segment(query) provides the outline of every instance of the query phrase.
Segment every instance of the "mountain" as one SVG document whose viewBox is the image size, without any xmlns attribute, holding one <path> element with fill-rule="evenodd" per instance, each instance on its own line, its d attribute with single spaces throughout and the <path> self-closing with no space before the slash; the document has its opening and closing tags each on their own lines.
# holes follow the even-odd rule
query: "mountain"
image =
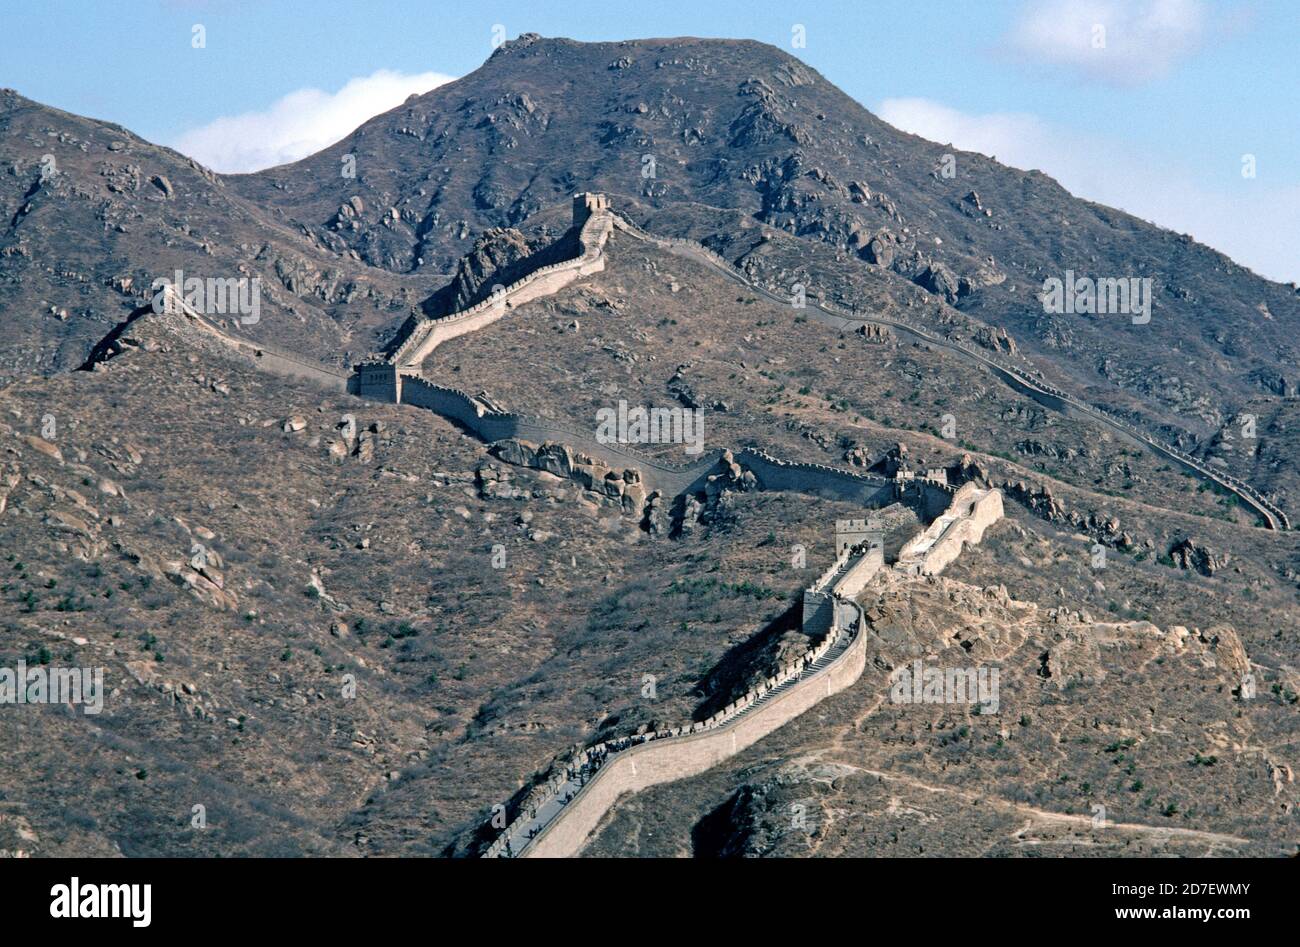
<svg viewBox="0 0 1300 947">
<path fill-rule="evenodd" d="M 925 141 L 882 122 L 807 65 L 774 47 L 751 41 L 681 39 L 586 43 L 527 35 L 501 46 L 480 69 L 369 121 L 332 148 L 292 165 L 230 179 L 230 188 L 309 230 L 320 243 L 395 272 L 447 271 L 486 228 L 517 225 L 582 188 L 605 192 L 641 222 L 653 219 L 661 231 L 721 240 L 741 219 L 757 220 L 861 262 L 861 280 L 916 281 L 955 309 L 1009 333 L 1023 352 L 1103 399 L 1192 443 L 1212 440 L 1242 411 L 1290 417 L 1277 398 L 1296 395 L 1300 301 L 1294 288 L 1264 280 L 1186 235 L 1172 233 L 1111 208 L 1075 199 L 1045 174 L 1007 168 L 988 157 Z M 1046 314 L 1038 297 L 1046 278 L 1066 279 L 1066 271 L 1094 278 L 1151 279 L 1154 299 L 1150 324 L 1134 325 L 1123 315 Z M 355 159 L 355 180 L 340 174 L 348 155 Z M 346 204 L 356 196 L 365 208 L 355 215 Z"/>
<path fill-rule="evenodd" d="M 564 222 L 541 213 L 581 189 L 605 191 L 633 218 L 667 233 L 700 238 L 739 263 L 764 248 L 736 244 L 738 224 L 755 220 L 860 264 L 834 280 L 820 273 L 808 291 L 851 299 L 907 281 L 921 286 L 939 303 L 932 317 L 992 326 L 1048 376 L 1283 495 L 1295 489 L 1281 447 L 1293 444 L 1300 300 L 1293 288 L 1261 279 L 1209 248 L 1115 210 L 1073 198 L 1050 178 L 899 132 L 875 117 L 808 66 L 778 49 L 751 41 L 680 39 L 585 43 L 528 35 L 504 44 L 476 71 L 371 120 L 339 143 L 303 161 L 251 175 L 219 176 L 111 126 L 42 108 L 9 91 L 0 102 L 0 127 L 14 154 L 3 178 L 0 278 L 9 311 L 22 313 L 21 345 L 7 356 L 11 369 L 68 367 L 83 358 L 94 338 L 144 300 L 149 279 L 173 270 L 261 275 L 275 317 L 247 334 L 340 362 L 380 346 L 413 307 L 426 301 L 487 229 L 524 224 L 551 236 Z M 1040 299 L 1045 279 L 1151 279 L 1151 320 L 1138 326 L 1121 314 L 1047 313 Z M 41 181 L 39 167 L 46 153 L 67 173 Z M 1258 437 L 1239 436 L 1250 417 Z"/>
<path fill-rule="evenodd" d="M 733 212 L 715 217 L 718 231 L 741 215 L 853 255 L 882 277 L 900 273 L 985 321 L 1007 329 L 1034 353 L 1075 365 L 1088 383 L 1134 390 L 1157 410 L 1186 411 L 1188 423 L 1221 424 L 1223 413 L 1130 366 L 1141 354 L 1178 347 L 1184 384 L 1223 384 L 1222 394 L 1296 394 L 1294 333 L 1300 312 L 1294 289 L 1259 278 L 1184 234 L 1173 234 L 1110 208 L 1075 199 L 1043 173 L 1023 172 L 892 129 L 799 60 L 763 43 L 688 39 L 589 44 L 526 35 L 497 49 L 481 69 L 373 119 L 334 146 L 295 164 L 229 180 L 233 189 L 311 229 L 322 243 L 357 251 L 369 263 L 398 272 L 449 268 L 483 229 L 518 224 L 580 189 L 596 190 L 640 203 L 643 215 L 678 206 Z M 1138 328 L 1121 319 L 1047 317 L 1036 298 L 1044 279 L 1067 271 L 1099 277 L 1148 277 L 1156 281 L 1153 324 Z M 355 156 L 356 180 L 341 175 L 346 155 Z M 353 216 L 344 205 L 357 194 L 365 210 Z"/>
<path fill-rule="evenodd" d="M 912 471 L 1001 490 L 1007 511 L 940 576 L 888 575 L 861 597 L 872 657 L 860 679 L 721 766 L 618 802 L 590 841 L 590 855 L 1292 854 L 1300 553 L 1296 531 L 1269 529 L 1231 493 L 1085 411 L 1044 403 L 982 356 L 1114 413 L 1250 483 L 1295 518 L 1297 296 L 1186 237 L 1071 196 L 1047 176 L 910 136 L 880 121 L 799 60 L 760 42 L 684 38 L 588 44 L 528 35 L 501 46 L 479 70 L 372 119 L 336 145 L 297 163 L 249 175 L 219 175 L 124 130 L 0 91 L 0 662 L 104 667 L 110 695 L 98 717 L 54 707 L 0 708 L 0 744 L 20 748 L 0 778 L 0 852 L 148 855 L 478 855 L 490 844 L 496 805 L 517 813 L 577 750 L 711 718 L 804 654 L 803 591 L 835 561 L 834 522 L 863 515 L 862 504 L 816 486 L 828 467 L 862 479 Z M 511 411 L 560 438 L 549 447 L 478 438 L 462 418 L 274 373 L 251 349 L 345 371 L 410 328 L 489 300 L 494 291 L 577 253 L 571 197 L 604 192 L 615 215 L 594 267 L 427 353 L 416 391 L 463 390 L 479 412 Z M 698 411 L 715 474 L 675 496 L 645 496 L 643 470 L 683 460 L 669 444 L 599 475 L 573 442 L 618 402 Z M 889 702 L 889 674 L 919 657 L 939 665 L 994 664 L 1004 672 L 1001 714 Z M 261 281 L 261 317 L 208 313 L 211 325 L 151 308 L 155 280 L 175 274 Z M 1151 317 L 1044 310 L 1044 281 L 1068 275 L 1152 281 Z M 934 515 L 894 501 L 880 511 L 891 557 Z M 797 489 L 764 489 L 737 457 L 786 459 Z M 858 326 L 789 305 L 798 283 L 807 296 L 878 321 Z M 790 806 L 806 808 L 812 831 L 790 830 Z M 204 805 L 210 830 L 193 831 L 194 805 Z"/>
<path fill-rule="evenodd" d="M 231 331 L 313 355 L 343 368 L 376 345 L 369 330 L 404 316 L 442 281 L 392 275 L 315 245 L 309 237 L 233 192 L 226 180 L 169 149 L 150 144 L 118 126 L 47 108 L 7 90 L 0 91 L 0 137 L 6 148 L 0 166 L 0 306 L 4 329 L 0 344 L 0 381 L 31 372 L 67 371 L 81 365 L 101 338 L 152 300 L 154 279 L 173 278 L 177 270 L 197 278 L 261 278 L 261 311 L 257 324 L 222 319 Z"/>
</svg>

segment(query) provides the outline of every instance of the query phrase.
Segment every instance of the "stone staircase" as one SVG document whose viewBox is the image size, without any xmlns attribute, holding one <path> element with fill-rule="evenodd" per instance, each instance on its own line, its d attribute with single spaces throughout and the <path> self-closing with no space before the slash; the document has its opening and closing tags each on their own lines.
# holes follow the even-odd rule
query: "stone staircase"
<svg viewBox="0 0 1300 947">
<path fill-rule="evenodd" d="M 732 720 L 739 720 L 763 706 L 767 702 L 833 664 L 848 648 L 852 642 L 852 636 L 843 632 L 839 632 L 831 647 L 820 657 L 808 664 L 803 672 L 797 677 L 788 679 L 777 687 L 763 694 L 754 702 L 736 713 Z"/>
</svg>

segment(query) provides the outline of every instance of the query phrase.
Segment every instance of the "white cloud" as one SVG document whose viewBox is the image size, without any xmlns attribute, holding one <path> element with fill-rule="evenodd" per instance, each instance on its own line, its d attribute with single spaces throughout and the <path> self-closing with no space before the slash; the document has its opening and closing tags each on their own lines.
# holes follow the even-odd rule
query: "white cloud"
<svg viewBox="0 0 1300 947">
<path fill-rule="evenodd" d="M 455 78 L 434 72 L 406 75 L 382 69 L 371 75 L 352 79 L 335 94 L 315 89 L 303 89 L 288 93 L 265 110 L 221 117 L 181 135 L 171 146 L 209 167 L 225 174 L 250 172 L 298 160 L 339 141 L 369 118 L 400 105 L 410 95 L 424 93 Z"/>
<path fill-rule="evenodd" d="M 928 99 L 902 98 L 885 100 L 876 111 L 882 119 L 899 128 L 940 143 L 993 156 L 1001 163 L 1026 170 L 1037 169 L 1049 174 L 1076 196 L 1118 208 L 1176 232 L 1189 233 L 1261 275 L 1277 281 L 1300 281 L 1300 262 L 1293 249 L 1300 245 L 1300 186 L 1269 186 L 1267 162 L 1260 160 L 1254 180 L 1241 177 L 1241 164 L 1227 164 L 1214 180 L 1200 178 L 1133 151 L 1131 142 L 1111 140 L 1090 130 L 1084 148 L 1076 131 L 1057 127 L 1026 113 L 967 114 Z"/>
<path fill-rule="evenodd" d="M 1136 84 L 1164 76 L 1176 62 L 1197 51 L 1206 36 L 1209 16 L 1201 0 L 1049 0 L 1026 7 L 1007 37 L 1004 45 L 1013 53 L 1032 62 L 1072 68 L 1099 79 L 1120 84 Z"/>
</svg>

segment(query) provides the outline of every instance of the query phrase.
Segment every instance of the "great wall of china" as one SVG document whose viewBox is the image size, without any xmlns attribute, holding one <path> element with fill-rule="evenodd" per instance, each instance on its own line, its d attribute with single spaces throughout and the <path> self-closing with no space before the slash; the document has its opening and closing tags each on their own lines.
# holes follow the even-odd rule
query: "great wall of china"
<svg viewBox="0 0 1300 947">
<path fill-rule="evenodd" d="M 676 467 L 627 448 L 597 443 L 594 438 L 544 419 L 495 411 L 466 392 L 436 384 L 420 376 L 419 362 L 441 343 L 493 323 L 527 301 L 558 291 L 581 276 L 604 270 L 603 247 L 615 229 L 670 252 L 691 257 L 771 301 L 788 306 L 789 300 L 754 282 L 719 255 L 693 240 L 652 236 L 610 210 L 605 195 L 584 193 L 574 197 L 574 223 L 579 229 L 580 253 L 574 259 L 542 267 L 474 306 L 438 319 L 412 320 L 406 336 L 388 358 L 374 356 L 357 364 L 351 377 L 328 366 L 264 343 L 230 336 L 176 297 L 178 308 L 203 330 L 271 372 L 305 378 L 366 397 L 397 403 L 416 403 L 455 420 L 488 442 L 506 437 L 565 441 L 612 464 L 627 463 L 662 472 L 665 493 L 704 475 L 714 461 L 704 459 L 688 467 Z M 1222 472 L 1100 407 L 1091 405 L 1034 377 L 1033 373 L 966 342 L 940 336 L 920 327 L 879 315 L 867 320 L 827 302 L 809 299 L 807 308 L 817 320 L 845 332 L 869 325 L 883 325 L 954 352 L 991 370 L 1001 381 L 1055 411 L 1080 416 L 1103 424 L 1131 441 L 1177 463 L 1183 469 L 1232 493 L 1271 529 L 1290 529 L 1287 514 L 1244 481 Z"/>
<path fill-rule="evenodd" d="M 821 636 L 819 643 L 707 720 L 588 747 L 542 785 L 484 853 L 482 857 L 569 857 L 577 854 L 605 814 L 621 796 L 702 773 L 747 748 L 825 699 L 855 684 L 866 666 L 868 636 L 865 615 L 857 599 L 885 566 L 883 544 L 877 536 L 864 541 L 836 543 L 843 548 L 831 566 L 803 593 L 803 631 L 812 637 Z M 950 503 L 933 523 L 906 544 L 893 568 L 896 573 L 914 577 L 938 575 L 968 545 L 974 545 L 1003 514 L 1001 493 L 969 483 L 951 492 Z"/>
<path fill-rule="evenodd" d="M 620 796 L 704 772 L 758 741 L 822 700 L 855 684 L 865 667 L 867 636 L 864 614 L 857 602 L 836 596 L 836 616 L 824 639 L 795 661 L 783 667 L 761 685 L 705 721 L 590 747 L 544 787 L 544 793 L 524 810 L 484 853 L 483 857 L 569 857 L 580 851 L 590 833 Z"/>
<path fill-rule="evenodd" d="M 579 451 L 579 467 L 626 468 L 621 482 L 670 497 L 697 490 L 722 467 L 736 464 L 753 474 L 763 489 L 820 493 L 876 507 L 899 500 L 914 500 L 927 525 L 900 548 L 891 572 L 910 577 L 937 575 L 1003 515 L 1002 493 L 969 482 L 958 487 L 927 477 L 883 477 L 814 464 L 785 462 L 749 446 L 736 454 L 718 449 L 690 465 L 672 465 L 629 448 L 597 442 L 591 435 L 539 418 L 503 412 L 462 391 L 434 383 L 420 375 L 420 363 L 438 344 L 492 324 L 513 309 L 604 268 L 603 247 L 615 229 L 674 253 L 687 255 L 783 306 L 788 300 L 757 284 L 709 249 L 693 241 L 652 236 L 610 211 L 603 195 L 581 194 L 573 202 L 580 250 L 575 259 L 542 267 L 474 306 L 439 319 L 413 320 L 389 356 L 364 359 L 351 377 L 266 345 L 228 335 L 178 299 L 178 309 L 207 332 L 269 371 L 312 379 L 368 398 L 429 408 L 489 443 L 516 442 L 515 450 L 530 449 L 526 442 L 560 442 Z M 756 688 L 706 720 L 588 747 L 530 795 L 529 801 L 483 853 L 485 857 L 550 857 L 574 855 L 621 795 L 705 772 L 859 679 L 866 665 L 867 630 L 864 612 L 856 600 L 885 566 L 883 546 L 876 539 L 837 543 L 837 559 L 804 593 L 804 632 L 821 640 L 797 660 L 786 665 Z M 882 317 L 863 319 L 824 302 L 808 301 L 818 320 L 844 331 L 871 324 L 885 325 L 983 364 L 1007 384 L 1058 412 L 1071 412 L 1096 420 L 1237 495 L 1273 529 L 1290 528 L 1285 514 L 1246 483 L 1218 471 L 1096 406 L 1092 406 L 961 340 L 944 338 L 916 326 Z"/>
<path fill-rule="evenodd" d="M 808 300 L 807 306 L 818 320 L 842 331 L 850 331 L 866 325 L 885 325 L 922 340 L 958 353 L 992 370 L 999 379 L 1043 405 L 1061 413 L 1073 413 L 1104 424 L 1127 438 L 1175 462 L 1184 469 L 1227 489 L 1264 520 L 1269 529 L 1290 529 L 1289 519 L 1283 511 L 1244 481 L 1213 469 L 1203 462 L 1115 415 L 1107 409 L 1084 402 L 1064 391 L 1034 377 L 1028 370 L 999 358 L 964 341 L 942 337 L 918 326 L 881 316 L 866 319 L 827 302 Z M 650 234 L 614 214 L 615 227 L 670 252 L 691 256 L 769 300 L 788 306 L 791 301 L 754 282 L 719 255 L 699 243 L 679 238 L 661 238 Z"/>
</svg>

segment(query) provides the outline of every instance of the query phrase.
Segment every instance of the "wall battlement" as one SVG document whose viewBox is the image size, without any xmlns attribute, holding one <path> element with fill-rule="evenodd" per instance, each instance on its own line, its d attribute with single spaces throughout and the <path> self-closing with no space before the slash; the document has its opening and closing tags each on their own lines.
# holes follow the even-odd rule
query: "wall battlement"
<svg viewBox="0 0 1300 947">
<path fill-rule="evenodd" d="M 535 799 L 486 850 L 484 857 L 566 857 L 576 854 L 607 811 L 621 795 L 698 774 L 724 761 L 824 699 L 854 684 L 866 666 L 866 614 L 855 599 L 884 566 L 883 543 L 871 541 L 845 549 L 804 593 L 803 630 L 823 639 L 800 659 L 785 666 L 761 685 L 705 721 L 590 747 L 544 787 L 540 799 Z M 953 490 L 950 521 L 938 521 L 909 542 L 933 575 L 959 554 L 966 543 L 978 543 L 986 529 L 1002 515 L 1001 493 L 970 483 Z M 835 524 L 865 524 L 870 521 L 849 519 Z"/>
<path fill-rule="evenodd" d="M 566 857 L 577 853 L 605 813 L 621 795 L 704 772 L 782 726 L 823 699 L 854 684 L 865 668 L 867 636 L 863 611 L 854 601 L 838 600 L 833 632 L 797 660 L 787 664 L 757 687 L 707 720 L 590 747 L 577 756 L 572 765 L 545 786 L 541 797 L 519 816 L 485 852 L 483 857 Z"/>
<path fill-rule="evenodd" d="M 544 787 L 540 799 L 534 799 L 485 852 L 484 857 L 566 857 L 576 854 L 604 815 L 621 795 L 705 772 L 823 700 L 855 683 L 866 666 L 866 616 L 855 599 L 884 566 L 883 543 L 871 540 L 845 549 L 804 593 L 803 630 L 811 636 L 825 636 L 800 659 L 785 666 L 758 687 L 705 721 L 590 747 Z M 969 483 L 952 491 L 952 502 L 943 516 L 906 545 L 922 568 L 900 562 L 901 570 L 913 574 L 935 575 L 968 544 L 979 543 L 986 528 L 1002 516 L 1001 492 Z M 867 519 L 849 519 L 835 524 L 867 524 Z"/>
<path fill-rule="evenodd" d="M 899 571 L 916 575 L 937 575 L 952 561 L 958 557 L 965 546 L 979 544 L 987 528 L 1003 516 L 1003 499 L 1000 490 L 982 488 L 973 483 L 967 483 L 957 490 L 949 507 L 925 529 L 908 541 L 900 550 L 896 567 Z"/>
<path fill-rule="evenodd" d="M 588 748 L 560 775 L 552 779 L 533 802 L 486 851 L 486 856 L 574 854 L 619 794 L 706 770 L 858 678 L 865 664 L 864 618 L 855 598 L 884 566 L 883 534 L 868 517 L 836 521 L 836 560 L 803 594 L 803 631 L 822 640 L 799 660 L 783 667 L 762 685 L 707 720 Z M 673 496 L 694 488 L 733 456 L 722 450 L 691 465 L 669 465 L 630 450 L 597 443 L 590 435 L 537 419 L 495 411 L 464 392 L 424 379 L 413 365 L 437 344 L 436 330 L 449 326 L 458 335 L 501 317 L 522 288 L 555 292 L 535 285 L 537 275 L 573 268 L 573 261 L 539 269 L 490 300 L 414 331 L 386 363 L 366 362 L 357 367 L 363 393 L 426 407 L 458 422 L 483 439 L 496 442 L 514 438 L 515 447 L 499 455 L 537 464 L 559 463 L 547 441 L 561 441 L 584 452 L 573 460 L 584 471 L 595 456 L 613 467 L 626 461 L 639 468 L 639 482 Z M 905 481 L 816 464 L 783 461 L 758 448 L 746 447 L 733 457 L 767 489 L 812 492 L 879 506 L 913 495 L 925 509 L 945 510 L 970 502 L 951 518 L 964 524 L 959 531 L 945 521 L 918 555 L 933 567 L 942 555 L 956 556 L 979 519 L 977 542 L 987 524 L 983 515 L 975 517 L 974 484 L 956 488 L 934 473 Z M 581 194 L 574 197 L 574 222 L 586 233 L 600 226 L 594 241 L 582 243 L 585 258 L 590 245 L 598 256 L 612 226 L 620 224 L 601 195 Z M 812 676 L 824 670 L 827 690 L 811 689 Z M 846 616 L 856 615 L 857 632 L 846 626 Z M 529 444 L 541 433 L 540 448 Z"/>
<path fill-rule="evenodd" d="M 572 259 L 539 267 L 480 302 L 457 312 L 433 319 L 422 318 L 417 314 L 401 329 L 404 339 L 386 360 L 404 368 L 418 366 L 439 344 L 485 327 L 505 316 L 510 310 L 542 296 L 553 294 L 579 277 L 604 270 L 603 248 L 613 227 L 605 195 L 581 194 L 574 197 L 574 225 L 578 228 L 580 253 Z"/>
<path fill-rule="evenodd" d="M 573 200 L 573 226 L 582 227 L 591 216 L 608 214 L 609 208 L 607 195 L 589 192 L 582 192 L 574 195 Z"/>
<path fill-rule="evenodd" d="M 835 542 L 836 554 L 840 555 L 846 550 L 864 542 L 879 541 L 883 538 L 882 528 L 878 521 L 870 519 L 837 519 L 835 523 Z"/>
<path fill-rule="evenodd" d="M 1014 387 L 1038 399 L 1047 399 L 1056 410 L 1074 409 L 1118 429 L 1182 465 L 1186 469 L 1233 491 L 1261 516 L 1270 528 L 1289 529 L 1287 515 L 1251 486 L 1230 475 L 1217 473 L 1195 458 L 1159 440 L 1106 410 L 1083 402 L 1033 376 L 1029 371 L 960 339 L 942 337 L 920 326 L 876 316 L 866 321 L 853 312 L 823 300 L 814 303 L 814 307 L 844 329 L 871 321 L 895 327 L 939 346 L 955 349 L 982 362 Z M 582 254 L 573 261 L 546 266 L 506 289 L 504 296 L 519 292 L 529 280 L 556 270 L 589 265 L 592 273 L 604 267 L 603 246 L 614 228 L 660 247 L 682 250 L 701 258 L 733 280 L 783 303 L 715 252 L 689 239 L 655 237 L 610 210 L 606 196 L 586 192 L 574 195 L 574 223 L 580 227 Z M 518 305 L 527 300 L 517 297 L 505 306 L 496 298 L 415 329 L 391 359 L 401 364 L 416 364 L 440 342 L 486 325 L 505 314 L 508 305 Z M 805 465 L 809 472 L 831 472 L 821 482 L 833 496 L 856 496 L 847 479 L 867 482 L 870 477 L 813 464 Z M 951 488 L 936 469 L 916 479 L 926 490 Z M 743 452 L 771 463 L 771 472 L 785 465 L 752 449 Z M 538 294 L 557 291 L 568 279 L 553 288 L 538 287 Z"/>
</svg>

